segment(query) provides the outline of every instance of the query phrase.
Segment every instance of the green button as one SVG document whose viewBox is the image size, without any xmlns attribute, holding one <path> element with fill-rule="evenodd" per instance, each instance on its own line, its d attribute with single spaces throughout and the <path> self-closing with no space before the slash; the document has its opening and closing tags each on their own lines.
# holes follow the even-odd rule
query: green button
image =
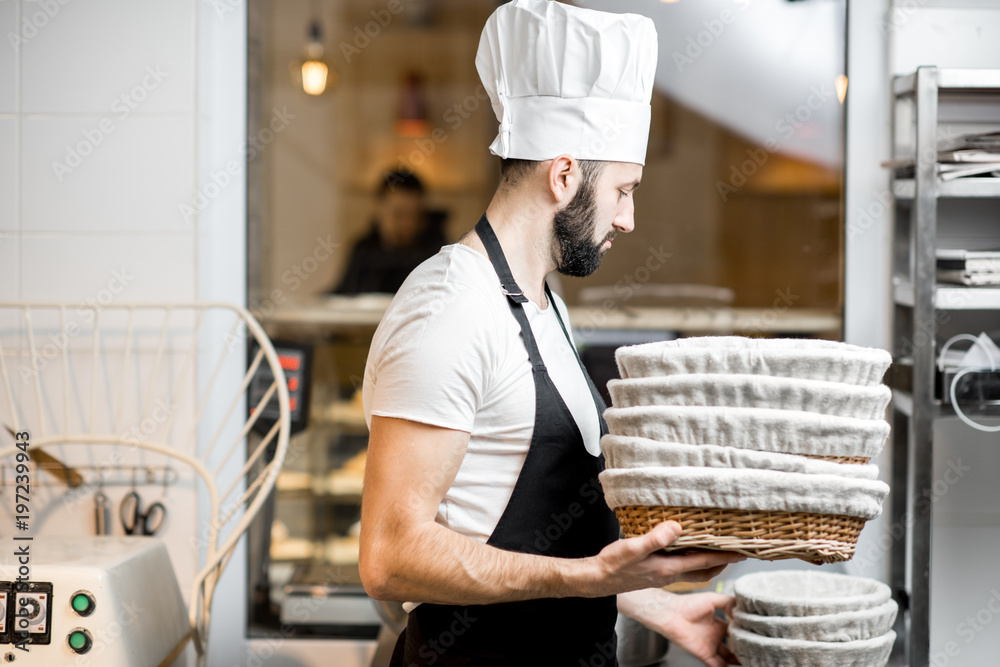
<svg viewBox="0 0 1000 667">
<path fill-rule="evenodd" d="M 72 606 L 75 611 L 79 613 L 85 613 L 91 608 L 91 600 L 86 594 L 78 594 L 72 598 Z"/>
<path fill-rule="evenodd" d="M 76 651 L 80 651 L 86 647 L 88 640 L 86 635 L 80 631 L 73 631 L 69 637 L 69 643 L 72 649 Z"/>
</svg>

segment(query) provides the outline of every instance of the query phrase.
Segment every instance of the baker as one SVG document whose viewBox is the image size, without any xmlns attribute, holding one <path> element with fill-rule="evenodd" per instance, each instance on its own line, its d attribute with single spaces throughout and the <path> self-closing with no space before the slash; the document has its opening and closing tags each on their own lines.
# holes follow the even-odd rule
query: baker
<svg viewBox="0 0 1000 667">
<path fill-rule="evenodd" d="M 712 667 L 721 667 L 731 656 L 722 643 L 726 627 L 715 615 L 733 599 L 709 593 L 676 597 L 659 589 L 672 581 L 705 581 L 742 556 L 706 552 L 678 556 L 657 553 L 677 537 L 681 526 L 668 521 L 641 537 L 623 540 L 596 478 L 605 465 L 600 452 L 604 404 L 580 361 L 570 335 L 565 304 L 550 292 L 544 279 L 552 271 L 583 277 L 595 271 L 617 235 L 633 230 L 633 196 L 641 180 L 650 120 L 650 102 L 657 52 L 655 28 L 647 17 L 593 11 L 546 0 L 516 0 L 497 9 L 484 27 L 475 63 L 501 125 L 490 151 L 501 158 L 501 181 L 485 213 L 472 230 L 413 271 L 396 294 L 373 338 L 365 371 L 363 401 L 370 434 L 362 508 L 360 566 L 364 587 L 374 598 L 407 601 L 408 623 L 396 645 L 391 665 L 615 665 L 615 623 L 618 609 L 658 631 Z"/>
</svg>

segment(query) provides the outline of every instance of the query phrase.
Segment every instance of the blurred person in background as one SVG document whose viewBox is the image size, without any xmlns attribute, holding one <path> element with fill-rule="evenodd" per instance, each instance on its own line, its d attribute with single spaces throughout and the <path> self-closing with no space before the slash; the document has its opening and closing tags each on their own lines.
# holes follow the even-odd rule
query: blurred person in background
<svg viewBox="0 0 1000 667">
<path fill-rule="evenodd" d="M 406 170 L 395 170 L 385 174 L 377 190 L 373 221 L 368 232 L 355 242 L 344 276 L 330 293 L 345 295 L 364 293 L 395 293 L 409 274 L 422 262 L 436 253 L 446 242 L 443 232 L 444 212 L 427 210 L 424 185 L 416 175 Z"/>
</svg>

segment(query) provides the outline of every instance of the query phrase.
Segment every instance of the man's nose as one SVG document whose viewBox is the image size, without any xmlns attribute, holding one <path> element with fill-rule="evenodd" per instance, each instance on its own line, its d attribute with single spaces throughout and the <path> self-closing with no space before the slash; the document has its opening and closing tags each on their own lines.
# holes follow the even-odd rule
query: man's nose
<svg viewBox="0 0 1000 667">
<path fill-rule="evenodd" d="M 619 233 L 628 233 L 634 230 L 634 205 L 630 196 L 626 206 L 618 213 L 613 222 L 613 226 Z"/>
</svg>

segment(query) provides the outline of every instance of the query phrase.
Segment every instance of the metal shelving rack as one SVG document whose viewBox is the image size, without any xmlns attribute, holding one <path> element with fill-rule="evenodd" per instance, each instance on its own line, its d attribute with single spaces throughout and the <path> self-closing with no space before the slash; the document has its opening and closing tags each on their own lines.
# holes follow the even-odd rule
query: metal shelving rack
<svg viewBox="0 0 1000 667">
<path fill-rule="evenodd" d="M 1000 198 L 1000 178 L 971 178 L 942 182 L 937 177 L 938 109 L 940 93 L 1000 94 L 1000 70 L 948 69 L 920 67 L 911 75 L 896 77 L 893 82 L 894 107 L 907 98 L 913 101 L 915 168 L 914 178 L 894 179 L 892 189 L 895 200 L 896 236 L 906 238 L 906 243 L 897 242 L 894 284 L 893 353 L 896 370 L 910 371 L 910 382 L 893 387 L 893 444 L 891 516 L 893 530 L 902 532 L 891 553 L 891 584 L 901 611 L 896 623 L 897 641 L 891 664 L 928 667 L 930 655 L 931 511 L 917 512 L 915 501 L 931 493 L 933 466 L 933 421 L 955 415 L 952 407 L 935 398 L 935 344 L 939 311 L 963 310 L 1000 310 L 1000 289 L 936 285 L 937 205 L 941 198 Z M 969 406 L 969 415 L 996 414 L 989 406 Z"/>
</svg>

